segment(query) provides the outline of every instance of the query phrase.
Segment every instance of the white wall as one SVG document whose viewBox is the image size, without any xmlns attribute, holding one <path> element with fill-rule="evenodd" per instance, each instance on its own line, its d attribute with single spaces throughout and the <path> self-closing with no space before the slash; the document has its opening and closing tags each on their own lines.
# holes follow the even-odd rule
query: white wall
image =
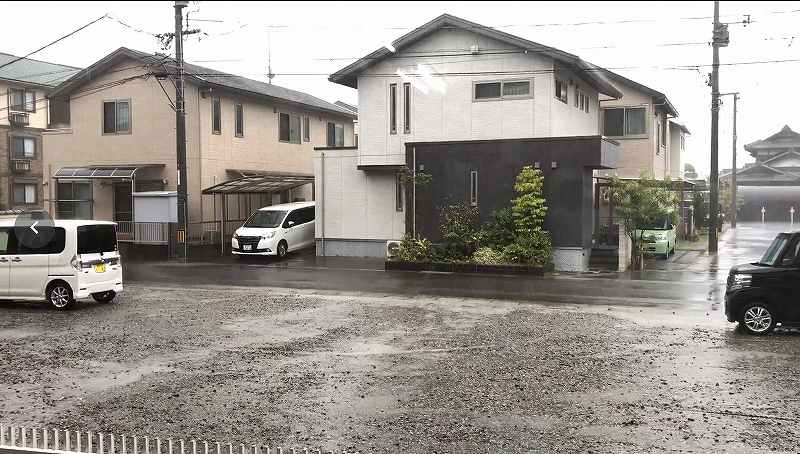
<svg viewBox="0 0 800 454">
<path fill-rule="evenodd" d="M 552 59 L 533 53 L 525 53 L 507 44 L 461 29 L 443 29 L 365 71 L 358 79 L 359 95 L 359 151 L 361 164 L 403 163 L 405 142 L 456 140 L 523 138 L 535 137 L 597 135 L 598 131 L 597 92 L 569 71 L 558 72 L 571 82 L 569 103 L 565 104 L 554 97 L 554 63 Z M 518 80 L 531 79 L 533 98 L 495 101 L 473 101 L 473 83 L 479 81 Z M 389 117 L 389 87 L 393 82 L 398 85 L 397 134 L 390 134 Z M 403 82 L 412 83 L 410 134 L 403 133 Z M 593 101 L 589 114 L 573 106 L 574 84 L 578 84 Z M 469 73 L 473 75 L 453 75 L 422 77 L 402 77 L 397 74 L 421 74 L 427 71 L 431 73 Z M 452 50 L 458 56 L 419 57 L 420 53 L 441 54 L 442 49 Z M 482 72 L 511 72 L 515 71 L 534 72 L 521 75 L 473 74 Z M 477 55 L 463 55 L 475 43 L 483 52 Z"/>
</svg>

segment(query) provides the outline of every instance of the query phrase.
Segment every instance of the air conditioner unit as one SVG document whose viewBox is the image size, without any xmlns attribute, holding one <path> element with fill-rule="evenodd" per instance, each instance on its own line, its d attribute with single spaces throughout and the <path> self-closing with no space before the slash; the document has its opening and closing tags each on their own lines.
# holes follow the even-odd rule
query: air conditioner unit
<svg viewBox="0 0 800 454">
<path fill-rule="evenodd" d="M 399 250 L 401 242 L 394 240 L 390 240 L 386 242 L 386 258 L 395 258 Z"/>
</svg>

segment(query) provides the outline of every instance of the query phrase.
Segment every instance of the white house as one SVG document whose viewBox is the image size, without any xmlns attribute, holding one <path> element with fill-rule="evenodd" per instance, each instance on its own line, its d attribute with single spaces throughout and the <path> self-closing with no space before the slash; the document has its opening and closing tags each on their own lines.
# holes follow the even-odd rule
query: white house
<svg viewBox="0 0 800 454">
<path fill-rule="evenodd" d="M 435 236 L 437 220 L 433 214 L 437 203 L 456 197 L 479 207 L 482 219 L 508 202 L 513 195 L 513 177 L 523 165 L 538 165 L 545 172 L 546 190 L 551 207 L 548 225 L 554 236 L 556 266 L 565 269 L 583 269 L 587 266 L 591 239 L 592 169 L 613 168 L 617 145 L 601 137 L 599 96 L 618 99 L 621 95 L 598 68 L 571 54 L 446 14 L 393 41 L 391 50 L 383 47 L 330 76 L 330 81 L 358 89 L 359 138 L 357 147 L 315 149 L 314 162 L 317 197 L 317 254 L 327 255 L 384 256 L 386 240 L 401 239 L 408 231 Z M 433 183 L 423 194 L 406 187 L 397 173 L 405 168 L 417 171 L 426 165 L 433 170 Z"/>
</svg>

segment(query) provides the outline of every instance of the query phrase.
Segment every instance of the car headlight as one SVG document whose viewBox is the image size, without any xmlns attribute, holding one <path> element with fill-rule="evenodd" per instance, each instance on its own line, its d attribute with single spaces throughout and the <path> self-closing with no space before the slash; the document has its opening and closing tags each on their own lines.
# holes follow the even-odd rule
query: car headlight
<svg viewBox="0 0 800 454">
<path fill-rule="evenodd" d="M 730 280 L 729 289 L 740 289 L 745 288 L 750 286 L 752 281 L 752 276 L 748 274 L 734 274 Z"/>
<path fill-rule="evenodd" d="M 276 233 L 277 232 L 273 231 L 261 236 L 262 239 L 269 239 L 273 238 L 276 234 Z"/>
<path fill-rule="evenodd" d="M 237 239 L 238 241 L 239 237 L 238 233 L 234 232 L 233 236 L 232 237 L 233 239 Z"/>
</svg>

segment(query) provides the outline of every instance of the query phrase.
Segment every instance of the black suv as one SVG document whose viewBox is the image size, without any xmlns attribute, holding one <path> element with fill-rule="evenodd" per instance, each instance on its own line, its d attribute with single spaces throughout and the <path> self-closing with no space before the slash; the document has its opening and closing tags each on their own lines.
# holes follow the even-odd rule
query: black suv
<svg viewBox="0 0 800 454">
<path fill-rule="evenodd" d="M 760 335 L 770 333 L 779 322 L 783 326 L 800 325 L 800 232 L 782 233 L 778 235 L 758 262 L 733 267 L 728 277 L 725 299 L 725 310 L 728 321 L 737 322 L 747 333 Z"/>
</svg>

